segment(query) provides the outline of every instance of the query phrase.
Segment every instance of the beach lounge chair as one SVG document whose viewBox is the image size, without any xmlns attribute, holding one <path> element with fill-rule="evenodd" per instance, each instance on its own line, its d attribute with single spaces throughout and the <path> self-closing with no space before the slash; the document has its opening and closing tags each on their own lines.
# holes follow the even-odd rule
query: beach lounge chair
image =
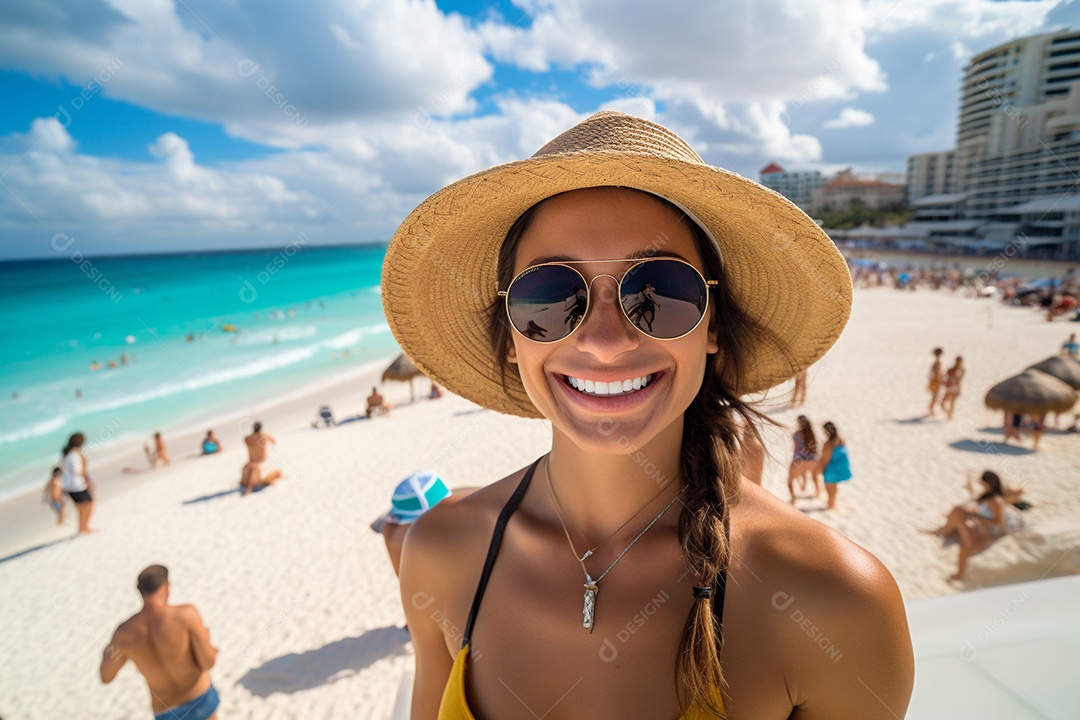
<svg viewBox="0 0 1080 720">
<path fill-rule="evenodd" d="M 326 427 L 331 427 L 336 425 L 331 409 L 327 406 L 322 406 L 319 411 L 319 416 Z"/>
</svg>

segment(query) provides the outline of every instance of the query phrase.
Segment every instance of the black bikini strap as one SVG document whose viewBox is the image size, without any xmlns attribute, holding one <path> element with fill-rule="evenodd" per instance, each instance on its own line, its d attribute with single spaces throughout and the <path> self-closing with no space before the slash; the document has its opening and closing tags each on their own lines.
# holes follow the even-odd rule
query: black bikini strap
<svg viewBox="0 0 1080 720">
<path fill-rule="evenodd" d="M 503 508 L 497 520 L 481 576 L 467 620 L 462 641 L 462 648 L 469 644 L 472 630 L 477 613 L 489 579 L 490 574 L 500 547 L 503 533 L 508 520 L 520 503 L 528 487 L 534 472 L 541 459 L 537 459 L 528 469 L 517 487 Z"/>
</svg>

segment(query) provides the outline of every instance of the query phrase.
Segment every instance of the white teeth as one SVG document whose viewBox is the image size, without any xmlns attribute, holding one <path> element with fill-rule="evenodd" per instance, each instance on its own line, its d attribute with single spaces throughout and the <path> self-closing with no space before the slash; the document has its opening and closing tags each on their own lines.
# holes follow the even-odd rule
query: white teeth
<svg viewBox="0 0 1080 720">
<path fill-rule="evenodd" d="M 647 386 L 655 375 L 648 375 L 620 381 L 596 381 L 571 377 L 567 377 L 567 381 L 572 387 L 581 392 L 598 396 L 615 395 L 632 392 Z"/>
</svg>

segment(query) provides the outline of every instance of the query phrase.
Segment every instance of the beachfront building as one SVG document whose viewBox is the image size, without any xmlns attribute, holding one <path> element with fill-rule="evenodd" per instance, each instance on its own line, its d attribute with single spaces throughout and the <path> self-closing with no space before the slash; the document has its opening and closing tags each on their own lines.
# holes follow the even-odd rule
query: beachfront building
<svg viewBox="0 0 1080 720">
<path fill-rule="evenodd" d="M 840 172 L 832 179 L 822 184 L 813 194 L 811 209 L 813 213 L 818 213 L 844 209 L 854 204 L 860 204 L 871 209 L 882 209 L 902 206 L 905 202 L 906 188 L 902 183 L 888 182 L 875 178 L 861 178 L 856 176 L 850 167 Z"/>
<path fill-rule="evenodd" d="M 814 191 L 823 184 L 824 180 L 820 171 L 787 171 L 776 163 L 770 163 L 761 170 L 759 176 L 761 184 L 783 195 L 805 211 L 809 211 Z"/>
<path fill-rule="evenodd" d="M 1080 184 L 1076 183 L 1080 172 L 1080 30 L 1069 30 L 1015 39 L 974 56 L 967 65 L 962 79 L 956 150 L 910 156 L 908 163 L 909 199 L 916 213 L 915 223 L 951 223 L 950 230 L 971 226 L 970 232 L 948 233 L 948 244 L 990 249 L 1016 244 L 1030 250 L 1041 248 L 1051 253 L 1080 256 Z"/>
<path fill-rule="evenodd" d="M 906 181 L 908 205 L 914 207 L 917 200 L 924 197 L 938 195 L 949 195 L 958 192 L 956 168 L 956 150 L 924 153 L 909 156 L 907 163 Z"/>
</svg>

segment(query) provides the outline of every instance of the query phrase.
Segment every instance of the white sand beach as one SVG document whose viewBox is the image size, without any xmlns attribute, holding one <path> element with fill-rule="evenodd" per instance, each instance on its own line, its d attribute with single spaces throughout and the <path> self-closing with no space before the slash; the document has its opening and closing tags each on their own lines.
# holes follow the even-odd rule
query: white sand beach
<svg viewBox="0 0 1080 720">
<path fill-rule="evenodd" d="M 245 456 L 237 439 L 251 417 L 238 412 L 235 426 L 219 432 L 226 451 L 206 458 L 189 457 L 174 444 L 173 465 L 133 476 L 121 491 L 104 494 L 92 522 L 101 532 L 74 539 L 74 512 L 70 504 L 65 528 L 48 525 L 49 510 L 41 503 L 30 509 L 37 518 L 32 529 L 0 537 L 0 717 L 5 718 L 145 718 L 150 711 L 145 683 L 130 665 L 107 687 L 97 680 L 98 662 L 114 628 L 141 606 L 134 580 L 143 567 L 156 562 L 169 567 L 173 602 L 196 603 L 220 653 L 211 675 L 222 696 L 221 718 L 389 718 L 403 673 L 412 665 L 397 586 L 380 537 L 367 526 L 387 508 L 393 485 L 416 469 L 437 470 L 451 487 L 494 482 L 546 451 L 549 437 L 544 421 L 502 417 L 455 396 L 409 404 L 406 385 L 383 385 L 388 401 L 401 404 L 387 417 L 316 430 L 309 425 L 323 396 L 295 399 L 260 418 L 278 441 L 269 463 L 284 468 L 285 480 L 244 499 L 235 490 Z M 951 507 L 965 499 L 964 472 L 995 469 L 1009 485 L 1021 485 L 1034 507 L 1023 514 L 1029 528 L 1080 530 L 1080 434 L 1048 431 L 1038 452 L 999 445 L 1001 414 L 982 407 L 989 386 L 1054 353 L 1077 323 L 1047 322 L 1040 313 L 940 292 L 881 289 L 856 290 L 852 321 L 834 349 L 811 370 L 807 405 L 789 410 L 780 388 L 765 405 L 773 419 L 788 425 L 805 413 L 820 433 L 821 422 L 832 419 L 849 444 L 855 478 L 840 489 L 838 510 L 824 510 L 824 500 L 801 499 L 796 506 L 875 553 L 894 574 L 907 601 L 962 592 L 944 579 L 955 570 L 956 550 L 918 531 L 938 525 Z M 927 403 L 925 376 L 936 344 L 944 347 L 948 363 L 960 353 L 968 367 L 954 420 L 922 419 Z M 765 487 L 785 499 L 791 430 L 769 427 Z M 358 410 L 371 381 L 358 377 L 348 390 L 349 403 L 331 402 L 335 409 Z"/>
</svg>

